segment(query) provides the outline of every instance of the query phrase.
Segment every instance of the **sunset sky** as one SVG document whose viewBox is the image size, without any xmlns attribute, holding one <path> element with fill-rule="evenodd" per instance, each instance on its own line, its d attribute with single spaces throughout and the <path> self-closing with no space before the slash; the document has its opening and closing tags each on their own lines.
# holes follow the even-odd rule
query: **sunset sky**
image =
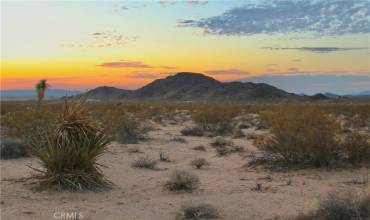
<svg viewBox="0 0 370 220">
<path fill-rule="evenodd" d="M 239 80 L 244 81 L 267 82 L 289 91 L 310 93 L 323 92 L 349 93 L 370 90 L 370 1 L 355 0 L 337 1 L 314 0 L 310 1 L 202 1 L 120 1 L 116 2 L 90 1 L 57 1 L 41 2 L 31 1 L 1 2 L 1 61 L 1 89 L 23 89 L 32 88 L 39 79 L 46 78 L 53 88 L 62 88 L 84 90 L 106 85 L 129 89 L 134 89 L 152 81 L 182 71 L 203 73 L 223 81 Z"/>
</svg>

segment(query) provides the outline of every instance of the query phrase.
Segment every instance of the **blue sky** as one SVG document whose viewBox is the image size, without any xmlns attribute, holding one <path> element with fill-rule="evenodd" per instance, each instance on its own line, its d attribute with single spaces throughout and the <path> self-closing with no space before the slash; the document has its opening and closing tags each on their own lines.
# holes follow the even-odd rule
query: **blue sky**
<svg viewBox="0 0 370 220">
<path fill-rule="evenodd" d="M 30 1 L 2 1 L 2 70 L 1 83 L 2 89 L 30 89 L 41 78 L 47 78 L 53 87 L 84 90 L 103 85 L 132 89 L 140 87 L 155 79 L 162 78 L 180 71 L 199 72 L 223 81 L 244 80 L 269 83 L 289 91 L 300 93 L 334 92 L 342 94 L 370 90 L 370 0 L 272 0 L 218 1 L 195 0 L 172 1 L 46 1 L 42 2 Z"/>
</svg>

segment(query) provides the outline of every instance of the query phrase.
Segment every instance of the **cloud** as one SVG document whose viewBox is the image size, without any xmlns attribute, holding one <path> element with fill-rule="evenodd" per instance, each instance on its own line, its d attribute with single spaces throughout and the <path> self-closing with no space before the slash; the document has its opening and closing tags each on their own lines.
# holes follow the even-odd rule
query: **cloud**
<svg viewBox="0 0 370 220">
<path fill-rule="evenodd" d="M 63 44 L 66 46 L 70 47 L 89 48 L 109 47 L 116 46 L 121 46 L 129 42 L 136 41 L 137 37 L 131 37 L 125 36 L 122 34 L 118 32 L 113 30 L 114 31 L 98 32 L 94 32 L 87 35 L 87 39 L 83 42 L 67 44 Z"/>
<path fill-rule="evenodd" d="M 178 3 L 182 3 L 184 2 L 188 4 L 188 5 L 197 6 L 202 6 L 208 4 L 208 1 L 204 0 L 194 0 L 178 1 L 164 0 L 160 0 L 162 1 L 159 1 L 159 4 L 163 6 L 169 5 L 173 5 Z"/>
<path fill-rule="evenodd" d="M 98 65 L 98 66 L 114 68 L 149 68 L 168 69 L 176 69 L 176 67 L 170 66 L 154 66 L 146 64 L 143 63 L 139 61 L 121 60 L 120 61 L 106 62 Z"/>
<path fill-rule="evenodd" d="M 168 66 L 159 66 L 159 68 L 166 69 L 176 69 L 176 67 Z"/>
<path fill-rule="evenodd" d="M 294 48 L 282 47 L 264 47 L 261 49 L 278 50 L 295 50 L 312 52 L 321 53 L 337 52 L 344 51 L 359 50 L 370 49 L 365 47 L 353 48 L 349 48 L 331 47 L 298 47 Z"/>
<path fill-rule="evenodd" d="M 249 73 L 248 71 L 236 69 L 223 69 L 221 70 L 213 70 L 203 71 L 206 73 L 212 75 L 244 75 Z"/>
<path fill-rule="evenodd" d="M 139 2 L 135 3 L 137 2 L 132 2 L 127 5 L 113 5 L 113 10 L 116 12 L 120 12 L 125 11 L 131 9 L 139 9 L 147 7 L 147 5 L 145 4 L 140 4 Z"/>
<path fill-rule="evenodd" d="M 139 61 L 127 61 L 123 60 L 121 61 L 113 62 L 109 62 L 103 63 L 97 66 L 112 68 L 153 68 L 152 66 L 145 64 Z"/>
<path fill-rule="evenodd" d="M 208 4 L 208 1 L 196 0 L 190 0 L 186 1 L 188 4 L 193 5 L 204 5 Z"/>
<path fill-rule="evenodd" d="M 244 35 L 265 34 L 288 33 L 300 33 L 305 32 L 325 36 L 362 33 L 370 33 L 370 1 L 332 0 L 295 0 L 289 1 L 285 0 L 275 1 L 258 1 L 258 3 L 250 3 L 240 7 L 233 8 L 220 15 L 204 18 L 191 22 L 186 23 L 186 26 L 202 28 L 205 33 L 221 35 Z"/>
</svg>

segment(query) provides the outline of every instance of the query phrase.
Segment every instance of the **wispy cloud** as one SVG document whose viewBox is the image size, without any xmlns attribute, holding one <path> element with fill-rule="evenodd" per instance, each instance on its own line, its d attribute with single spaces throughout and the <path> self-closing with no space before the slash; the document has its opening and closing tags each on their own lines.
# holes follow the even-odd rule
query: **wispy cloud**
<svg viewBox="0 0 370 220">
<path fill-rule="evenodd" d="M 139 9 L 147 7 L 147 5 L 146 4 L 142 4 L 139 2 L 135 3 L 137 2 L 130 2 L 130 4 L 128 5 L 113 5 L 113 9 L 115 12 L 119 12 L 126 11 L 130 9 Z"/>
<path fill-rule="evenodd" d="M 203 71 L 206 73 L 212 75 L 242 75 L 249 74 L 249 72 L 244 70 L 234 69 L 223 69 L 219 70 L 211 70 Z"/>
<path fill-rule="evenodd" d="M 168 66 L 159 66 L 159 68 L 166 69 L 176 69 L 176 67 Z"/>
<path fill-rule="evenodd" d="M 264 47 L 261 49 L 278 50 L 295 50 L 311 52 L 322 53 L 336 52 L 347 51 L 359 50 L 370 49 L 365 47 L 351 48 L 332 47 L 293 47 L 292 48 L 286 47 Z"/>
<path fill-rule="evenodd" d="M 200 0 L 190 0 L 186 1 L 188 4 L 193 5 L 204 5 L 208 4 L 208 1 Z"/>
<path fill-rule="evenodd" d="M 287 1 L 260 1 L 231 9 L 220 15 L 212 17 L 204 18 L 190 22 L 190 21 L 180 23 L 184 26 L 198 27 L 203 29 L 206 33 L 222 35 L 244 35 L 263 34 L 290 33 L 294 32 L 299 33 L 305 32 L 328 36 L 348 34 L 365 33 L 370 33 L 370 1 L 363 0 L 355 1 L 348 0 L 344 1 L 324 0 L 317 1 L 311 0 L 303 0 Z"/>
<path fill-rule="evenodd" d="M 113 62 L 109 62 L 103 63 L 97 66 L 112 68 L 153 68 L 152 66 L 145 64 L 139 61 L 127 61 L 123 60 L 121 61 Z"/>
<path fill-rule="evenodd" d="M 182 1 L 166 0 L 160 0 L 159 3 L 160 4 L 163 6 L 169 5 L 173 5 L 179 3 L 187 3 L 188 5 L 197 6 L 202 6 L 208 4 L 208 1 L 204 0 L 190 0 Z"/>
<path fill-rule="evenodd" d="M 68 44 L 64 44 L 64 46 L 72 47 L 89 48 L 109 47 L 116 46 L 122 46 L 128 42 L 132 42 L 137 40 L 137 37 L 132 37 L 126 36 L 114 30 L 112 31 L 98 32 L 94 32 L 89 34 L 86 36 L 86 40 L 83 42 L 72 43 Z"/>
<path fill-rule="evenodd" d="M 107 62 L 97 65 L 102 67 L 117 68 L 152 68 L 169 70 L 176 69 L 176 67 L 163 65 L 164 66 L 155 66 L 143 63 L 144 62 L 139 61 L 123 60 L 119 60 L 121 61 L 117 61 Z"/>
</svg>

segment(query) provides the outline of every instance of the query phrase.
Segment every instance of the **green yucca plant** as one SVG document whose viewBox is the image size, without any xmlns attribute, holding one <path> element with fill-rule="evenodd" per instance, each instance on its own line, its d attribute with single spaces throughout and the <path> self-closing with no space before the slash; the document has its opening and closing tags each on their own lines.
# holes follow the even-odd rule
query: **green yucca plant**
<svg viewBox="0 0 370 220">
<path fill-rule="evenodd" d="M 43 173 L 40 177 L 41 185 L 56 186 L 62 189 L 76 190 L 93 189 L 110 185 L 109 181 L 104 177 L 97 160 L 105 151 L 110 140 L 100 128 L 96 122 L 90 118 L 84 107 L 84 100 L 70 104 L 66 100 L 63 109 L 59 115 L 57 123 L 56 129 L 47 134 L 46 140 L 34 145 L 33 149 L 33 153 L 40 161 L 45 170 L 37 170 Z"/>
</svg>

